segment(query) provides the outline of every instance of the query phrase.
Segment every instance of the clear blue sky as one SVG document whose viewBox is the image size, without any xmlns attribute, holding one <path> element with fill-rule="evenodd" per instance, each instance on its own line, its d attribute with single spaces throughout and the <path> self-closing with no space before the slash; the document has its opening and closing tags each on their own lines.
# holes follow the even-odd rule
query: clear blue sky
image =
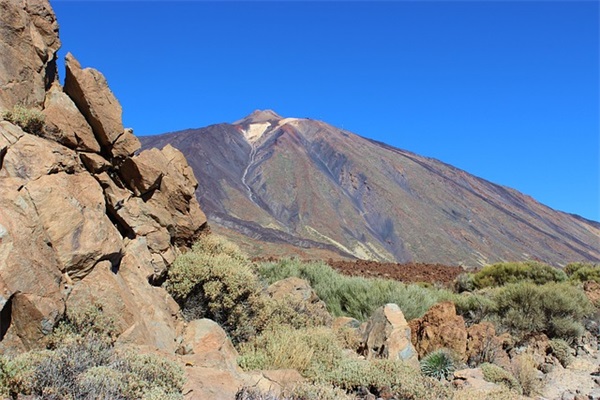
<svg viewBox="0 0 600 400">
<path fill-rule="evenodd" d="M 115 1 L 51 0 L 60 24 L 62 41 L 61 58 L 70 50 L 82 64 L 102 71 L 124 108 L 124 123 L 140 135 L 155 134 L 237 120 L 256 109 L 271 108 L 283 116 L 317 118 L 367 137 L 443 161 L 491 181 L 517 189 L 554 208 L 600 221 L 599 4 L 595 1 L 501 1 L 295 2 Z"/>
</svg>

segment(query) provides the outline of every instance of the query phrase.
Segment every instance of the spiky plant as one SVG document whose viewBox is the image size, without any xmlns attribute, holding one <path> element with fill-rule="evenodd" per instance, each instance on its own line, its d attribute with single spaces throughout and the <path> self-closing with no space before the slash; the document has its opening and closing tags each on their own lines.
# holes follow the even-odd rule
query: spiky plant
<svg viewBox="0 0 600 400">
<path fill-rule="evenodd" d="M 451 352 L 446 349 L 438 349 L 428 354 L 421 360 L 420 364 L 421 372 L 426 376 L 440 380 L 445 379 L 449 379 L 450 377 L 456 369 L 457 361 Z"/>
</svg>

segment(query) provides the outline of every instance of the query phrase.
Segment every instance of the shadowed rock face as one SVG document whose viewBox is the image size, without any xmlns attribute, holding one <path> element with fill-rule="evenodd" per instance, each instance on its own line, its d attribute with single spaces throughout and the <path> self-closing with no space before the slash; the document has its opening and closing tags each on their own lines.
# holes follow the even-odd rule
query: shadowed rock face
<svg viewBox="0 0 600 400">
<path fill-rule="evenodd" d="M 494 184 L 444 163 L 367 139 L 319 121 L 281 117 L 271 111 L 257 111 L 233 124 L 219 124 L 203 128 L 141 138 L 143 148 L 159 147 L 170 144 L 179 149 L 187 158 L 203 188 L 196 196 L 212 222 L 239 239 L 237 232 L 246 236 L 258 255 L 276 251 L 280 256 L 287 242 L 290 254 L 299 248 L 318 249 L 320 256 L 325 251 L 338 253 L 338 257 L 352 257 L 403 262 L 411 261 L 475 266 L 505 260 L 537 259 L 557 265 L 579 260 L 600 261 L 600 223 L 554 210 L 512 189 Z"/>
</svg>

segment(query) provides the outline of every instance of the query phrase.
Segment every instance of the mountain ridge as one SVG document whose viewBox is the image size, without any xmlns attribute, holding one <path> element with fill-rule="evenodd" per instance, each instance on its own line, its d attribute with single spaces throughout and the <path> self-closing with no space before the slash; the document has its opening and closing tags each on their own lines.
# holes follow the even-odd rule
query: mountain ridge
<svg viewBox="0 0 600 400">
<path fill-rule="evenodd" d="M 436 159 L 426 157 L 334 127 L 322 121 L 302 118 L 285 118 L 270 110 L 258 110 L 238 121 L 141 138 L 144 148 L 161 146 L 170 143 L 184 153 L 202 184 L 197 197 L 211 222 L 240 232 L 244 221 L 254 223 L 255 236 L 260 237 L 257 226 L 283 232 L 301 242 L 320 243 L 327 249 L 333 247 L 340 256 L 400 262 L 437 262 L 477 266 L 491 262 L 535 258 L 558 265 L 571 261 L 600 261 L 600 223 L 554 210 L 511 188 L 496 184 Z"/>
</svg>

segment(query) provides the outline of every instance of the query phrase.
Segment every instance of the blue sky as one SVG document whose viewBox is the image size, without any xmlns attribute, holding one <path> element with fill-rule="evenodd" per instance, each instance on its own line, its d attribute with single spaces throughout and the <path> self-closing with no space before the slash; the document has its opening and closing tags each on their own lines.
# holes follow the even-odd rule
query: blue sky
<svg viewBox="0 0 600 400">
<path fill-rule="evenodd" d="M 317 118 L 361 135 L 449 163 L 488 180 L 517 189 L 551 207 L 600 221 L 599 4 L 595 1 L 477 1 L 297 2 L 115 1 L 51 0 L 59 21 L 62 42 L 61 59 L 70 50 L 82 64 L 102 71 L 124 108 L 124 123 L 138 134 L 155 134 L 237 120 L 256 109 L 272 109 L 283 116 Z"/>
</svg>

